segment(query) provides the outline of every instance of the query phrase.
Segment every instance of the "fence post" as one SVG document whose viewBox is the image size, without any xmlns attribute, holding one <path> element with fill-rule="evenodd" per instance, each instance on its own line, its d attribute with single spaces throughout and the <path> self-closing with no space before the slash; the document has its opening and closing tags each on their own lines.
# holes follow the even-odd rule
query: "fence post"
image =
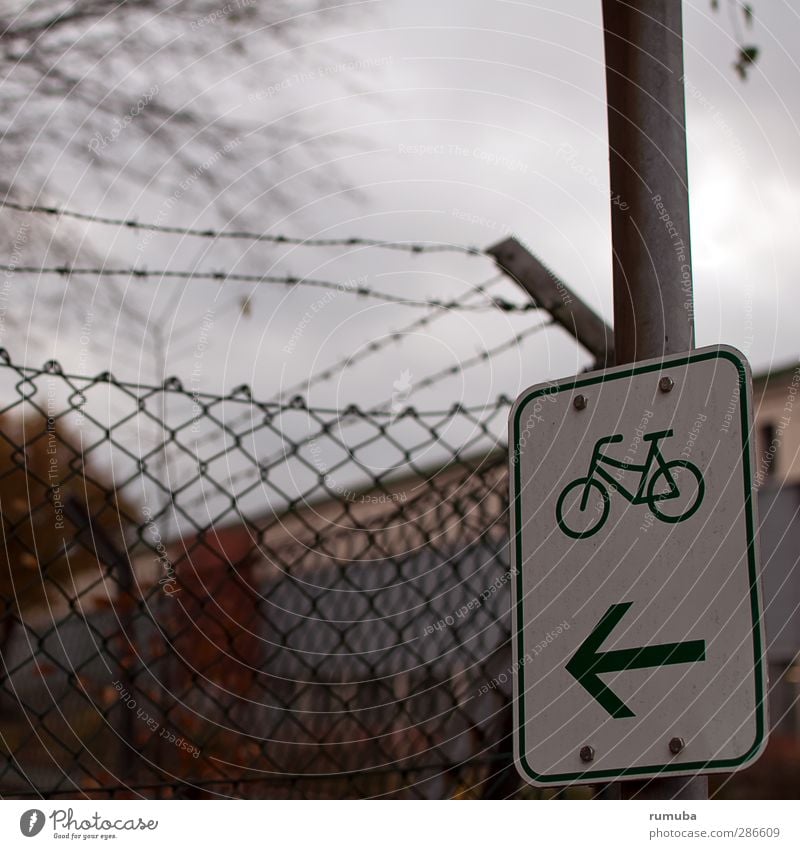
<svg viewBox="0 0 800 849">
<path fill-rule="evenodd" d="M 547 311 L 555 321 L 594 356 L 598 368 L 613 364 L 614 352 L 614 334 L 611 328 L 576 294 L 521 243 L 512 237 L 488 248 L 485 252 L 494 258 L 498 267 L 528 294 L 536 305 Z"/>
</svg>

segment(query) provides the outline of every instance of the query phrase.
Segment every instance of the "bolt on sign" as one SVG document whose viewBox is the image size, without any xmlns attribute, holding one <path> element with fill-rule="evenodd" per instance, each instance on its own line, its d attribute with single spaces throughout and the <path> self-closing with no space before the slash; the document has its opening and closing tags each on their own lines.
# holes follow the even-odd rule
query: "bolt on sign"
<svg viewBox="0 0 800 849">
<path fill-rule="evenodd" d="M 590 373 L 528 388 L 517 400 L 510 415 L 511 548 L 513 599 L 515 758 L 525 780 L 541 786 L 735 770 L 751 764 L 766 746 L 767 722 L 753 470 L 751 375 L 744 355 L 729 347 L 713 347 Z M 542 639 L 566 620 L 570 625 L 541 649 Z"/>
</svg>

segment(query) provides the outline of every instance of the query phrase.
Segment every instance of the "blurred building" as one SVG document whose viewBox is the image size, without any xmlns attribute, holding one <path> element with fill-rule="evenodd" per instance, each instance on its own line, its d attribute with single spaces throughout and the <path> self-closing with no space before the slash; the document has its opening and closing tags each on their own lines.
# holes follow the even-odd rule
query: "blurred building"
<svg viewBox="0 0 800 849">
<path fill-rule="evenodd" d="M 756 406 L 756 456 L 763 593 L 767 655 L 770 684 L 770 699 L 769 703 L 771 734 L 769 749 L 761 762 L 754 767 L 764 781 L 769 783 L 776 789 L 764 795 L 797 797 L 800 792 L 800 593 L 800 429 L 800 366 L 793 365 L 754 379 L 754 402 Z"/>
<path fill-rule="evenodd" d="M 195 538 L 185 548 L 183 570 L 203 564 L 209 575 L 246 559 L 261 590 L 267 677 L 255 683 L 271 694 L 271 708 L 259 708 L 258 725 L 275 729 L 275 769 L 291 770 L 301 760 L 324 772 L 326 755 L 314 742 L 326 738 L 331 746 L 344 745 L 361 765 L 404 761 L 413 767 L 434 750 L 448 762 L 468 762 L 490 751 L 496 759 L 508 754 L 510 726 L 504 708 L 510 696 L 511 658 L 508 640 L 507 476 L 505 451 L 460 461 L 434 474 L 408 477 L 387 488 L 356 493 L 312 504 L 256 528 L 226 528 L 224 535 L 235 556 Z M 794 768 L 800 745 L 800 423 L 793 415 L 795 402 L 800 412 L 800 368 L 791 367 L 754 378 L 755 446 L 766 641 L 770 681 L 771 750 L 765 760 L 773 776 Z M 431 796 L 452 793 L 456 783 L 439 780 L 426 789 Z M 293 747 L 285 737 L 291 715 Z"/>
</svg>

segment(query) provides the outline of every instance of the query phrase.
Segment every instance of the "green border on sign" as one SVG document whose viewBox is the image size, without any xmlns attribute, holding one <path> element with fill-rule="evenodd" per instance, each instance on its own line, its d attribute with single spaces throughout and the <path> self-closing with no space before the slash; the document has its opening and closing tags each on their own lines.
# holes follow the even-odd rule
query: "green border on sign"
<svg viewBox="0 0 800 849">
<path fill-rule="evenodd" d="M 666 358 L 640 365 L 632 364 L 629 369 L 608 371 L 558 384 L 548 384 L 532 390 L 529 394 L 520 396 L 513 418 L 512 456 L 518 456 L 521 414 L 528 403 L 536 398 L 663 369 L 670 366 L 680 366 L 712 359 L 724 359 L 733 363 L 739 374 L 740 419 L 743 439 L 742 454 L 744 473 L 744 496 L 755 674 L 756 712 L 756 738 L 752 746 L 743 756 L 734 759 L 658 764 L 647 766 L 548 775 L 538 773 L 530 767 L 526 759 L 524 710 L 525 674 L 524 665 L 517 665 L 517 687 L 514 694 L 518 720 L 518 765 L 534 782 L 555 784 L 602 778 L 634 777 L 644 774 L 735 769 L 744 765 L 756 756 L 764 741 L 766 728 L 763 661 L 754 514 L 752 499 L 752 477 L 746 365 L 741 356 L 729 348 L 702 349 L 676 358 Z M 522 539 L 520 461 L 513 464 L 513 508 L 515 521 L 514 542 L 517 598 L 515 608 L 517 657 L 524 657 L 523 630 L 524 623 L 522 575 Z"/>
</svg>

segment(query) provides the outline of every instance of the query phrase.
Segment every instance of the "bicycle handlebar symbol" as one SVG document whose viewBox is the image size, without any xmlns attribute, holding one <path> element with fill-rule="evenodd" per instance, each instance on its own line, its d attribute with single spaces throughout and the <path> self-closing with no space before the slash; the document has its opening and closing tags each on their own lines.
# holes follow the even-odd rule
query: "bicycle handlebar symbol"
<svg viewBox="0 0 800 849">
<path fill-rule="evenodd" d="M 678 523 L 691 517 L 700 507 L 705 492 L 705 483 L 699 467 L 684 459 L 665 460 L 658 444 L 660 440 L 671 437 L 674 432 L 670 429 L 648 434 L 642 438 L 651 444 L 644 464 L 625 463 L 602 453 L 603 446 L 623 441 L 624 435 L 618 434 L 600 438 L 595 444 L 587 475 L 569 483 L 560 494 L 556 506 L 556 520 L 563 533 L 574 539 L 587 538 L 598 532 L 607 520 L 610 509 L 610 491 L 618 493 L 633 505 L 647 504 L 655 517 L 666 523 Z M 640 472 L 640 480 L 635 492 L 628 491 L 619 480 L 614 478 L 606 467 Z M 593 490 L 599 498 L 598 503 L 592 495 Z"/>
</svg>

